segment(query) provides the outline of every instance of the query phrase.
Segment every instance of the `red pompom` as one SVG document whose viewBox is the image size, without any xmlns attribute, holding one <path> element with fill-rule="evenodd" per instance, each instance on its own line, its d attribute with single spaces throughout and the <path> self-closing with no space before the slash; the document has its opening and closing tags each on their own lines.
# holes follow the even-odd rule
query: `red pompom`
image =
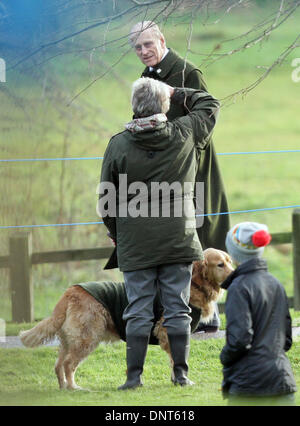
<svg viewBox="0 0 300 426">
<path fill-rule="evenodd" d="M 252 236 L 252 241 L 255 247 L 263 247 L 269 244 L 272 238 L 270 234 L 267 231 L 263 230 L 258 230 L 260 231 L 256 231 Z"/>
</svg>

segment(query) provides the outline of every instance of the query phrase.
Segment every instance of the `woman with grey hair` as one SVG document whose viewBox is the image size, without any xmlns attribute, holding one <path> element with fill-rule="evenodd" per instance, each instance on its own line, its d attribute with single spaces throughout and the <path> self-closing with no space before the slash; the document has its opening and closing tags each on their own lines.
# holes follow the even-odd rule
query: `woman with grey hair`
<svg viewBox="0 0 300 426">
<path fill-rule="evenodd" d="M 123 272 L 128 304 L 124 312 L 123 318 L 126 322 L 126 330 L 127 382 L 118 389 L 124 390 L 142 386 L 141 378 L 154 316 L 153 309 L 154 299 L 158 291 L 164 311 L 164 325 L 167 330 L 171 353 L 174 363 L 172 379 L 174 383 L 182 386 L 194 384 L 187 378 L 190 335 L 190 309 L 188 305 L 190 293 L 192 262 L 203 258 L 201 245 L 196 230 L 195 210 L 193 201 L 196 165 L 196 151 L 211 133 L 214 127 L 219 107 L 219 102 L 206 92 L 189 89 L 175 89 L 163 83 L 147 78 L 141 78 L 133 84 L 132 105 L 135 116 L 133 120 L 126 125 L 126 130 L 114 136 L 108 144 L 102 165 L 99 207 L 103 220 L 116 244 L 119 269 Z M 154 185 L 171 185 L 176 184 L 183 188 L 182 193 L 167 197 L 162 194 L 154 200 L 148 190 Z M 180 104 L 185 103 L 191 112 L 187 115 L 169 123 L 166 116 L 170 103 L 170 98 Z M 175 213 L 177 203 L 188 205 L 179 215 Z M 107 183 L 106 188 L 114 188 L 108 199 L 107 192 L 103 189 Z M 163 214 L 166 204 L 169 209 L 168 217 Z"/>
</svg>

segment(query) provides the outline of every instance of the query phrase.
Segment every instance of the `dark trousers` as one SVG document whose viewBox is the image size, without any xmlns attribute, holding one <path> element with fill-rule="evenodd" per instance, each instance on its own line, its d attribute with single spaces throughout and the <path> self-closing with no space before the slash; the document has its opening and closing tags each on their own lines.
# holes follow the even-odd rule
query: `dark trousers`
<svg viewBox="0 0 300 426">
<path fill-rule="evenodd" d="M 160 265 L 152 268 L 128 272 L 124 272 L 125 287 L 129 303 L 124 312 L 123 317 L 126 322 L 126 335 L 141 336 L 149 336 L 153 325 L 154 314 L 153 313 L 153 302 L 157 291 L 159 291 L 162 305 L 164 309 L 164 325 L 167 329 L 168 334 L 175 335 L 189 334 L 191 319 L 189 315 L 191 310 L 188 305 L 190 296 L 190 289 L 192 270 L 192 263 L 184 263 L 180 264 L 174 264 Z"/>
</svg>

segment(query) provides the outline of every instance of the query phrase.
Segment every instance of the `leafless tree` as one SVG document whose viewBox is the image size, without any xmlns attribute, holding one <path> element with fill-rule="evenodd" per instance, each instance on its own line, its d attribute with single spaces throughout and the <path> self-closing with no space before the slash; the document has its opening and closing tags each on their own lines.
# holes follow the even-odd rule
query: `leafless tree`
<svg viewBox="0 0 300 426">
<path fill-rule="evenodd" d="M 40 17 L 41 23 L 46 22 L 50 15 L 55 24 L 46 26 L 46 32 L 39 43 L 33 43 L 23 54 L 18 51 L 16 57 L 11 57 L 7 67 L 8 71 L 20 67 L 28 68 L 49 62 L 59 55 L 86 53 L 92 54 L 97 51 L 107 49 L 118 50 L 119 54 L 104 72 L 98 74 L 80 91 L 76 94 L 75 98 L 90 87 L 118 64 L 129 51 L 127 42 L 129 23 L 144 19 L 153 19 L 162 26 L 171 19 L 180 17 L 190 29 L 190 39 L 187 45 L 187 51 L 194 51 L 192 42 L 193 23 L 200 15 L 203 23 L 208 22 L 212 15 L 217 17 L 213 23 L 216 24 L 234 10 L 241 8 L 250 8 L 257 2 L 253 0 L 87 0 L 52 0 L 43 7 Z M 220 41 L 219 46 L 226 50 L 221 53 L 216 49 L 208 53 L 198 52 L 201 57 L 201 66 L 206 67 L 211 66 L 216 62 L 268 41 L 271 34 L 275 32 L 285 23 L 293 18 L 300 6 L 300 0 L 274 0 L 272 13 L 268 16 L 262 18 L 258 16 L 257 23 L 245 33 L 240 34 L 234 39 Z M 244 95 L 254 88 L 269 75 L 272 70 L 283 62 L 299 44 L 299 32 L 288 45 L 271 64 L 265 66 L 262 75 L 248 86 L 229 96 Z M 1 1 L 0 11 L 4 20 L 14 19 L 5 8 L 5 2 Z M 238 47 L 226 49 L 233 42 L 239 41 Z M 99 41 L 102 37 L 102 42 L 94 43 L 95 38 Z M 94 29 L 98 31 L 96 38 Z"/>
<path fill-rule="evenodd" d="M 108 74 L 120 82 L 120 90 L 129 90 L 129 84 L 118 71 L 118 66 L 130 50 L 128 35 L 131 25 L 142 20 L 155 20 L 164 30 L 170 23 L 183 26 L 187 31 L 185 58 L 191 53 L 197 55 L 199 67 L 204 70 L 211 68 L 220 61 L 230 58 L 264 43 L 272 43 L 272 34 L 276 34 L 283 25 L 293 21 L 299 12 L 300 0 L 273 0 L 267 15 L 257 16 L 257 21 L 249 30 L 230 39 L 225 39 L 221 32 L 218 42 L 210 52 L 199 51 L 193 38 L 196 23 L 201 22 L 204 30 L 210 28 L 218 29 L 218 24 L 235 11 L 250 9 L 256 4 L 255 0 L 33 0 L 20 2 L 0 0 L 0 56 L 5 57 L 8 80 L 13 73 L 17 82 L 20 75 L 39 82 L 40 92 L 31 91 L 30 99 L 12 85 L 0 84 L 0 146 L 3 159 L 21 155 L 15 139 L 15 132 L 22 132 L 23 138 L 30 140 L 32 158 L 40 154 L 40 144 L 48 141 L 47 152 L 60 146 L 61 151 L 55 151 L 58 157 L 68 156 L 68 148 L 75 131 L 71 126 L 74 121 L 79 122 L 87 138 L 96 134 L 108 140 L 109 132 L 103 123 L 99 123 L 99 114 L 111 120 L 101 98 L 97 106 L 91 104 L 82 94 L 91 90 L 94 84 Z M 53 215 L 53 222 L 70 222 L 79 217 L 80 211 L 76 186 L 68 174 L 68 165 L 62 161 L 57 171 L 57 187 L 50 189 L 45 181 L 44 197 L 35 192 L 35 180 L 40 179 L 35 167 L 18 169 L 12 165 L 3 166 L 0 171 L 1 224 L 39 224 L 40 220 L 35 209 L 38 202 L 48 210 L 49 204 L 46 198 L 51 192 L 51 204 L 56 203 Z M 293 37 L 271 62 L 266 64 L 256 64 L 262 71 L 260 76 L 254 81 L 223 99 L 223 105 L 231 102 L 255 89 L 277 67 L 284 63 L 300 44 L 300 32 L 294 24 L 295 32 Z M 81 57 L 88 64 L 90 73 L 84 73 L 80 87 L 71 85 L 66 77 L 62 82 L 57 73 L 55 63 L 60 56 L 72 66 Z M 71 246 L 73 235 L 73 227 L 56 230 L 57 246 Z M 47 237 L 36 231 L 34 241 L 36 251 L 47 247 Z M 43 122 L 38 112 L 44 108 L 46 117 L 48 102 L 52 113 Z M 51 147 L 51 137 L 54 131 L 58 141 L 55 146 Z M 101 231 L 86 227 L 82 232 L 94 234 Z M 0 240 L 0 248 L 5 254 L 7 243 Z M 53 110 L 59 119 L 53 121 Z M 17 192 L 22 181 L 22 193 Z M 14 114 L 9 115 L 9 109 L 14 110 Z M 71 76 L 78 74 L 76 68 Z"/>
</svg>

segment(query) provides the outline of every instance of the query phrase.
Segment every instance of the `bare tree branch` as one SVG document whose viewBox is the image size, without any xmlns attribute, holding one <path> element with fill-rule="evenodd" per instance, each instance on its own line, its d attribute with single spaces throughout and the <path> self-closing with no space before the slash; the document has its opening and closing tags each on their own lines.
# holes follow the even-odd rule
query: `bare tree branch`
<svg viewBox="0 0 300 426">
<path fill-rule="evenodd" d="M 156 0 L 146 3 L 142 3 L 138 5 L 133 6 L 115 15 L 107 17 L 101 21 L 86 27 L 82 29 L 67 35 L 59 39 L 45 44 L 41 46 L 15 63 L 15 64 L 6 69 L 9 70 L 15 68 L 23 62 L 29 59 L 46 48 L 51 47 L 60 43 L 68 39 L 72 38 L 88 31 L 116 20 L 124 16 L 129 14 L 134 11 L 138 7 L 143 7 L 152 6 L 161 3 L 165 3 L 167 2 L 170 6 L 173 2 L 173 0 Z"/>
<path fill-rule="evenodd" d="M 122 24 L 122 18 L 127 17 L 127 22 L 132 19 L 149 20 L 148 13 L 157 10 L 156 16 L 150 20 L 158 19 L 158 23 L 165 22 L 171 17 L 186 16 L 184 24 L 188 27 L 187 45 L 185 53 L 186 62 L 189 52 L 204 57 L 199 66 L 206 68 L 213 65 L 217 61 L 234 55 L 269 39 L 270 35 L 291 18 L 300 6 L 300 0 L 278 0 L 278 8 L 269 15 L 256 24 L 248 31 L 233 38 L 221 41 L 210 53 L 197 53 L 192 47 L 192 38 L 194 21 L 199 16 L 199 12 L 207 11 L 207 21 L 210 11 L 217 11 L 225 16 L 231 13 L 234 9 L 254 3 L 254 0 L 149 0 L 127 0 L 125 5 L 114 0 L 113 9 L 110 9 L 109 16 L 99 18 L 90 24 L 78 29 L 79 22 L 73 24 L 78 28 L 74 31 L 69 31 L 57 39 L 43 44 L 20 59 L 14 64 L 7 68 L 7 71 L 17 67 L 30 59 L 34 60 L 28 67 L 23 67 L 22 71 L 32 70 L 61 55 L 78 54 L 89 52 L 89 58 L 90 64 L 96 49 L 107 50 L 109 46 L 119 50 L 119 57 L 98 76 L 94 76 L 91 82 L 75 95 L 68 104 L 69 105 L 95 83 L 109 73 L 112 69 L 118 65 L 130 50 L 126 48 L 127 44 L 128 33 L 120 33 L 120 27 L 115 37 L 113 31 Z M 103 27 L 102 42 L 98 44 L 92 43 L 92 38 L 79 38 L 75 48 L 70 48 L 70 44 L 66 44 L 65 42 L 99 27 Z M 257 81 L 245 88 L 245 92 L 239 91 L 243 94 L 257 86 L 288 54 L 299 45 L 292 43 L 274 62 L 272 66 L 266 67 L 265 77 L 261 76 Z M 65 0 L 56 2 L 57 10 L 60 13 L 81 7 L 83 3 Z M 223 53 L 217 51 L 222 45 L 243 38 L 247 39 L 237 47 Z M 45 12 L 53 14 L 53 8 L 49 7 Z M 123 9 L 116 9 L 121 4 Z M 84 4 L 89 4 L 88 0 L 85 0 Z M 59 46 L 59 51 L 53 49 Z M 82 20 L 81 25 L 87 23 Z M 215 23 L 220 21 L 221 17 Z"/>
<path fill-rule="evenodd" d="M 283 2 L 281 2 L 280 8 L 277 15 L 276 20 L 266 29 L 265 29 L 255 37 L 249 41 L 248 41 L 237 48 L 223 54 L 219 54 L 215 55 L 213 50 L 208 56 L 202 63 L 200 67 L 205 65 L 211 57 L 218 56 L 208 63 L 205 67 L 211 66 L 215 62 L 225 57 L 231 56 L 237 53 L 254 46 L 265 39 L 270 35 L 272 31 L 276 30 L 279 27 L 288 19 L 293 15 L 300 5 L 300 1 L 297 1 L 292 8 L 289 8 L 283 12 L 281 8 Z M 284 17 L 278 23 L 279 18 L 282 14 Z M 251 32 L 253 32 L 253 29 L 248 32 L 241 36 L 247 35 Z M 264 22 L 259 24 L 261 27 L 265 21 Z M 232 41 L 233 39 L 229 40 Z"/>
<path fill-rule="evenodd" d="M 70 106 L 73 101 L 75 100 L 83 93 L 87 90 L 95 83 L 109 73 L 111 69 L 115 67 L 117 64 L 121 62 L 121 61 L 128 52 L 131 51 L 131 48 L 126 51 L 126 52 L 122 54 L 114 64 L 112 64 L 110 68 L 109 68 L 103 73 L 97 77 L 95 78 L 87 85 L 73 97 L 67 105 L 68 106 Z"/>
<path fill-rule="evenodd" d="M 68 104 L 68 106 L 83 93 L 87 90 L 95 83 L 109 73 L 109 71 L 117 65 L 132 49 L 131 47 L 125 51 L 113 65 L 104 72 L 104 73 L 97 77 L 93 79 L 90 83 L 74 96 Z M 158 13 L 160 14 L 166 11 L 173 2 L 172 0 L 168 0 L 168 4 Z M 156 19 L 155 17 L 154 20 Z"/>
<path fill-rule="evenodd" d="M 221 101 L 225 101 L 227 102 L 231 100 L 235 101 L 238 96 L 244 96 L 259 85 L 263 80 L 265 80 L 274 68 L 282 64 L 292 51 L 297 47 L 300 45 L 296 44 L 300 41 L 300 34 L 299 34 L 291 45 L 281 53 L 281 55 L 273 62 L 271 66 L 267 67 L 267 68 L 263 75 L 259 77 L 256 81 L 252 83 L 248 86 L 247 87 L 235 92 L 235 93 L 229 95 L 221 100 Z M 225 106 L 225 103 L 223 103 L 222 106 Z"/>
</svg>

